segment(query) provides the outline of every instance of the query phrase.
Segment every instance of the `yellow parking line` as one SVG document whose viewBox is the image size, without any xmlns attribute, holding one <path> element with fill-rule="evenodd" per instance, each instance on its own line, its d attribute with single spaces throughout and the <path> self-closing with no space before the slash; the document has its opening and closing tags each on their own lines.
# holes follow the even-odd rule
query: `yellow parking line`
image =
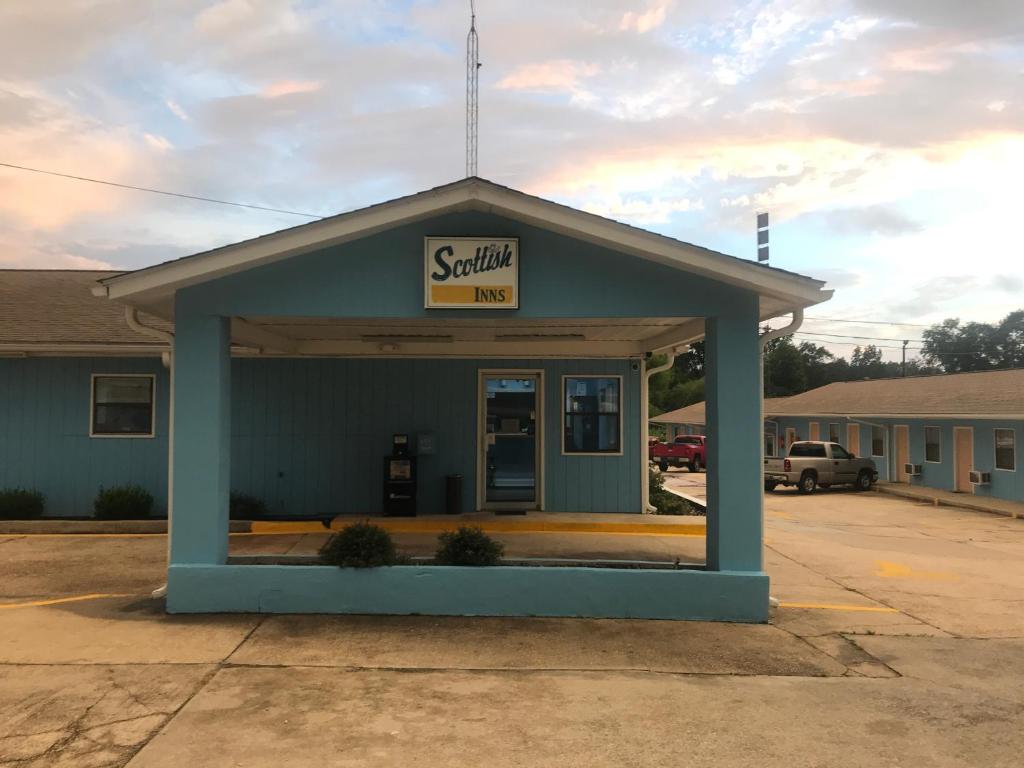
<svg viewBox="0 0 1024 768">
<path fill-rule="evenodd" d="M 898 609 L 882 606 L 866 606 L 808 603 L 780 602 L 778 607 L 787 608 L 812 609 L 857 612 L 898 613 Z"/>
<path fill-rule="evenodd" d="M 33 601 L 21 603 L 10 603 L 6 604 L 0 603 L 0 609 L 9 609 L 46 606 L 74 602 L 107 598 L 131 597 L 131 593 L 96 593 L 85 595 L 54 599 Z"/>
</svg>

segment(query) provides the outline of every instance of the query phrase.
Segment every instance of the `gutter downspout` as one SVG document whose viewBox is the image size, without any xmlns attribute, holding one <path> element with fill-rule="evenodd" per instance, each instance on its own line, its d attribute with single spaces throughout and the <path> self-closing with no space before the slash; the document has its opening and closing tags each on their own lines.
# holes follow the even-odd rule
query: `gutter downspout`
<svg viewBox="0 0 1024 768">
<path fill-rule="evenodd" d="M 792 321 L 787 325 L 779 329 L 771 330 L 759 337 L 759 414 L 763 432 L 764 416 L 764 353 L 767 342 L 791 334 L 800 328 L 804 319 L 804 311 L 802 307 L 793 311 Z M 759 439 L 762 473 L 765 459 L 764 442 L 762 433 L 760 441 Z M 777 598 L 769 596 L 769 605 L 777 607 L 779 603 Z M 762 493 L 761 504 L 762 529 L 763 531 L 764 508 Z"/>
<path fill-rule="evenodd" d="M 667 349 L 667 359 L 665 363 L 651 368 L 646 368 L 646 359 L 641 362 L 641 397 L 642 403 L 641 416 L 642 420 L 641 433 L 641 458 L 642 478 L 641 482 L 643 503 L 642 514 L 651 514 L 657 511 L 650 501 L 649 471 L 648 467 L 649 441 L 649 383 L 652 376 L 670 369 L 674 364 L 677 353 L 690 351 L 689 344 Z"/>
<path fill-rule="evenodd" d="M 174 436 L 174 390 L 173 359 L 174 337 L 172 333 L 147 326 L 141 323 L 138 318 L 138 310 L 128 305 L 125 309 L 125 320 L 129 328 L 135 332 L 157 338 L 168 344 L 169 349 L 161 354 L 161 359 L 164 367 L 168 370 L 169 376 L 168 433 L 168 476 L 167 481 L 168 513 L 167 558 L 170 563 L 170 555 L 171 530 L 173 510 L 173 458 Z M 166 582 L 151 593 L 152 597 L 157 599 L 166 596 L 167 586 Z"/>
</svg>

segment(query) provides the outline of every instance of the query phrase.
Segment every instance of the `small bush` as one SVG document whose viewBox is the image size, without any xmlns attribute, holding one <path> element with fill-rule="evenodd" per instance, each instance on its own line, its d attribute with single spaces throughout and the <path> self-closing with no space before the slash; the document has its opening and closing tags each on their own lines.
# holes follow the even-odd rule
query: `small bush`
<svg viewBox="0 0 1024 768">
<path fill-rule="evenodd" d="M 663 475 L 651 468 L 649 472 L 650 484 L 650 502 L 657 510 L 656 514 L 663 515 L 703 515 L 703 511 L 688 501 L 663 488 Z"/>
<path fill-rule="evenodd" d="M 320 552 L 322 561 L 326 564 L 342 567 L 365 568 L 396 565 L 404 562 L 397 554 L 391 536 L 385 529 L 367 522 L 361 522 L 347 526 L 340 532 L 329 539 Z"/>
<path fill-rule="evenodd" d="M 230 495 L 229 515 L 231 520 L 251 520 L 263 518 L 268 516 L 268 510 L 263 500 L 255 496 L 239 492 L 232 492 Z"/>
<path fill-rule="evenodd" d="M 44 495 L 38 491 L 19 488 L 0 489 L 0 519 L 6 519 L 19 520 L 40 517 L 44 509 Z"/>
<path fill-rule="evenodd" d="M 498 564 L 504 553 L 503 545 L 490 537 L 479 527 L 462 526 L 455 531 L 447 531 L 440 534 L 435 558 L 437 563 L 441 565 L 464 566 L 493 566 Z"/>
<path fill-rule="evenodd" d="M 150 516 L 154 505 L 154 498 L 147 490 L 137 485 L 130 484 L 122 486 L 116 486 L 106 489 L 101 487 L 94 501 L 94 513 L 97 518 L 110 519 L 142 519 Z"/>
</svg>

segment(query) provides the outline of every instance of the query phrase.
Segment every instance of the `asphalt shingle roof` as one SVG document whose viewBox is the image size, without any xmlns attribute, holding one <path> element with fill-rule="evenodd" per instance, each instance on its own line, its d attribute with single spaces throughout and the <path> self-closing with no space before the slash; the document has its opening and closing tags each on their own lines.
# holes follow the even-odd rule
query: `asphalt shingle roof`
<svg viewBox="0 0 1024 768">
<path fill-rule="evenodd" d="M 129 328 L 124 317 L 124 305 L 108 299 L 92 296 L 91 289 L 98 281 L 121 273 L 112 271 L 74 270 L 0 270 L 0 343 L 34 345 L 89 344 L 122 344 L 163 346 L 155 337 L 137 333 Z M 140 318 L 144 324 L 170 331 L 170 323 L 141 313 Z"/>
</svg>

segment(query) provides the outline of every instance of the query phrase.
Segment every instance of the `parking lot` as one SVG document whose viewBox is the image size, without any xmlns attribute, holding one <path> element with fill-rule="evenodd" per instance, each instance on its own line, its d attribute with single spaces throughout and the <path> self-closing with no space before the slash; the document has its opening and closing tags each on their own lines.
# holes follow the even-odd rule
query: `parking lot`
<svg viewBox="0 0 1024 768">
<path fill-rule="evenodd" d="M 404 617 L 234 616 L 168 616 L 147 593 L 162 582 L 165 536 L 0 536 L 0 766 L 276 766 L 280 765 L 607 766 L 668 764 L 794 766 L 1018 766 L 1024 734 L 1024 521 L 889 497 L 836 490 L 807 497 L 784 491 L 766 497 L 767 565 L 778 606 L 768 626 L 648 621 Z M 701 550 L 701 538 L 670 539 L 592 534 L 584 546 L 566 534 L 519 534 L 514 546 L 523 552 L 586 548 L 637 553 Z M 314 549 L 312 537 L 232 536 L 234 553 Z"/>
</svg>

